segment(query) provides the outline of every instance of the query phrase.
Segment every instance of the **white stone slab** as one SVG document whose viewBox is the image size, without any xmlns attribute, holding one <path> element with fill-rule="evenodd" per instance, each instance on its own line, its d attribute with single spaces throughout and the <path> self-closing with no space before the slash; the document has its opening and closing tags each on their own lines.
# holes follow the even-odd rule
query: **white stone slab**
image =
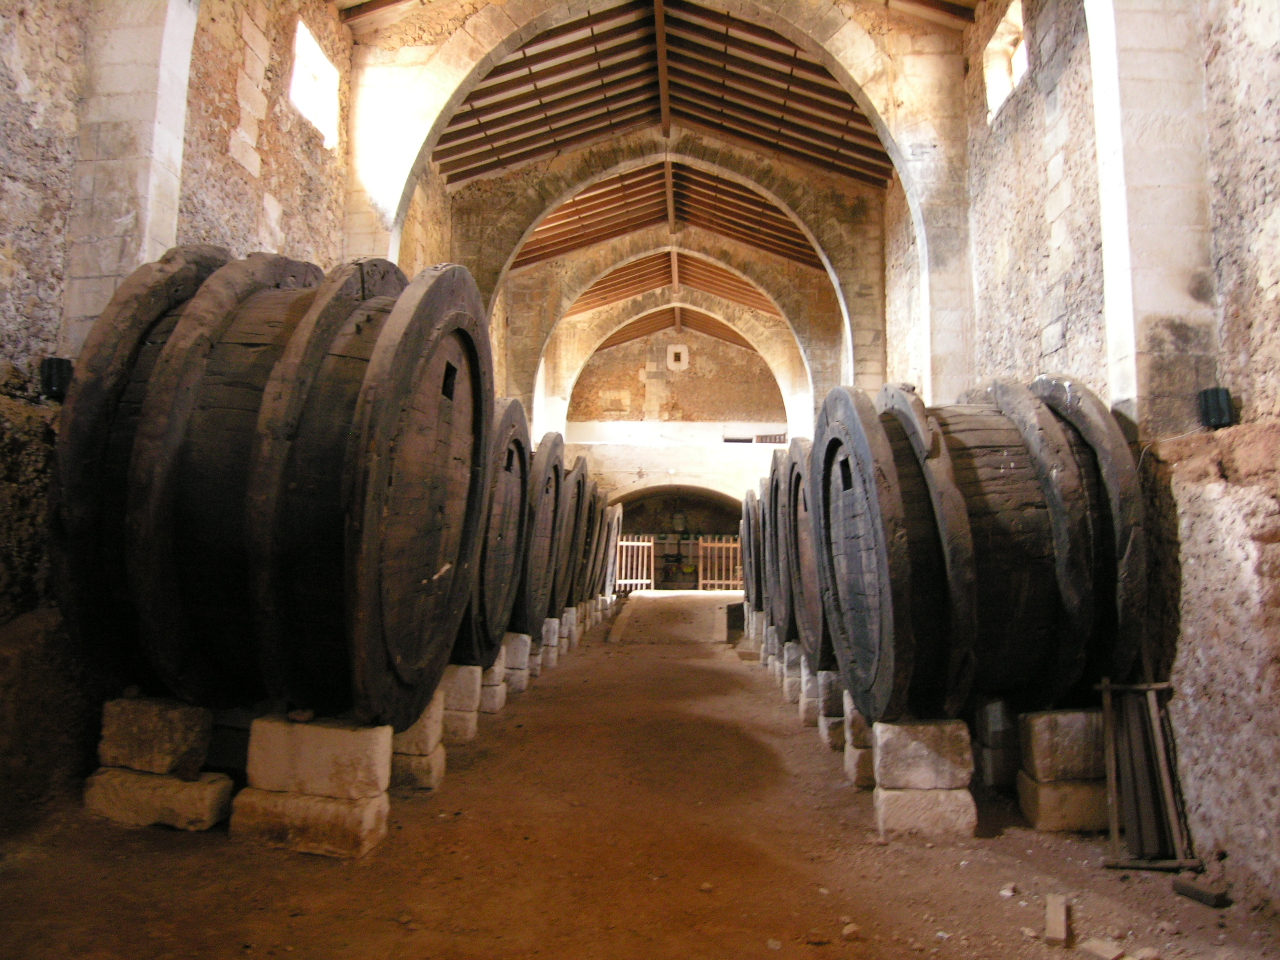
<svg viewBox="0 0 1280 960">
<path fill-rule="evenodd" d="M 234 800 L 230 826 L 231 837 L 299 852 L 355 859 L 366 854 L 386 836 L 389 801 L 387 793 L 356 800 L 346 800 L 295 793 L 279 793 L 250 787 L 241 791 Z"/>
<path fill-rule="evenodd" d="M 967 788 L 972 778 L 974 762 L 968 727 L 962 720 L 874 723 L 872 730 L 876 782 L 881 787 L 888 789 L 942 790 Z"/>
<path fill-rule="evenodd" d="M 870 749 L 872 744 L 870 727 L 855 706 L 851 696 L 847 691 L 842 691 L 846 742 L 856 747 Z"/>
<path fill-rule="evenodd" d="M 971 794 L 967 789 L 888 789 L 878 785 L 875 789 L 875 807 L 878 829 L 882 835 L 907 832 L 928 835 L 953 835 L 972 837 L 976 833 L 977 819 L 976 807 Z"/>
<path fill-rule="evenodd" d="M 392 746 L 392 730 L 390 726 L 369 727 L 338 720 L 321 720 L 308 723 L 295 723 L 280 715 L 255 719 L 251 728 L 247 772 L 249 785 L 257 789 L 349 800 L 369 798 L 385 792 L 389 784 Z"/>
<path fill-rule="evenodd" d="M 412 726 L 402 733 L 394 734 L 392 740 L 392 749 L 395 753 L 425 756 L 430 756 L 442 740 L 444 700 L 444 692 L 437 688 L 430 702 L 419 719 Z"/>
<path fill-rule="evenodd" d="M 1102 711 L 1058 710 L 1021 715 L 1019 722 L 1022 766 L 1033 779 L 1042 783 L 1064 780 L 1089 780 L 1106 778 Z"/>
<path fill-rule="evenodd" d="M 507 670 L 527 670 L 532 641 L 531 636 L 523 634 L 507 633 L 503 641 L 505 665 Z"/>
<path fill-rule="evenodd" d="M 479 712 L 489 714 L 496 714 L 503 711 L 507 699 L 508 689 L 505 682 L 495 686 L 485 686 L 482 690 L 479 708 Z"/>
<path fill-rule="evenodd" d="M 825 716 L 820 713 L 817 722 L 818 733 L 820 741 L 829 746 L 832 750 L 843 751 L 845 747 L 845 735 L 843 718 Z"/>
<path fill-rule="evenodd" d="M 478 711 L 458 711 L 444 710 L 444 743 L 449 744 L 465 743 L 475 739 L 478 732 Z"/>
<path fill-rule="evenodd" d="M 194 781 L 183 780 L 171 775 L 158 775 L 120 768 L 103 767 L 89 777 L 85 784 L 84 803 L 89 812 L 127 826 L 145 826 L 160 824 L 191 831 L 207 830 L 230 815 L 234 786 L 230 777 L 219 773 L 203 773 Z"/>
<path fill-rule="evenodd" d="M 509 694 L 521 693 L 528 689 L 530 681 L 529 669 L 518 670 L 509 668 L 506 672 L 506 686 Z"/>
<path fill-rule="evenodd" d="M 430 756 L 421 756 L 401 754 L 392 754 L 392 764 L 391 787 L 428 790 L 438 790 L 446 773 L 446 747 L 440 743 Z"/>
<path fill-rule="evenodd" d="M 449 711 L 474 711 L 478 709 L 481 694 L 483 673 L 479 666 L 460 666 L 452 664 L 446 667 L 438 689 L 444 693 L 444 710 Z"/>
<path fill-rule="evenodd" d="M 149 698 L 107 700 L 103 707 L 102 734 L 98 750 L 99 762 L 106 767 L 121 767 L 158 775 L 172 774 L 182 779 L 194 780 L 204 764 L 212 736 L 213 716 L 211 711 L 172 700 Z"/>
<path fill-rule="evenodd" d="M 1036 781 L 1021 769 L 1017 776 L 1017 789 L 1020 808 L 1035 830 L 1050 832 L 1090 832 L 1106 830 L 1108 823 L 1105 780 L 1054 781 L 1045 784 Z"/>
<path fill-rule="evenodd" d="M 494 663 L 490 668 L 484 670 L 482 674 L 482 686 L 495 686 L 505 682 L 506 660 L 504 646 L 499 651 Z"/>
<path fill-rule="evenodd" d="M 844 769 L 846 778 L 860 789 L 868 789 L 875 786 L 875 780 L 873 758 L 873 753 L 871 749 L 858 747 L 846 744 L 844 751 Z"/>
</svg>

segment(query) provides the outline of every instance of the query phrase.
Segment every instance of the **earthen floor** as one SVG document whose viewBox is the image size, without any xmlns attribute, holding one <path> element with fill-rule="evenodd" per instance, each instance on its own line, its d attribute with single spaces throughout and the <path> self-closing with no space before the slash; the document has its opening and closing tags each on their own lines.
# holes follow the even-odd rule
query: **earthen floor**
<svg viewBox="0 0 1280 960">
<path fill-rule="evenodd" d="M 1275 922 L 1243 905 L 1218 912 L 1172 895 L 1167 875 L 1103 871 L 1101 839 L 1034 834 L 1006 800 L 983 800 L 979 838 L 960 841 L 904 837 L 882 844 L 873 831 L 872 797 L 844 782 L 841 759 L 800 723 L 766 674 L 711 638 L 713 595 L 634 596 L 613 644 L 604 624 L 498 717 L 484 717 L 477 742 L 449 748 L 447 780 L 435 794 L 394 794 L 390 837 L 363 861 L 344 862 L 233 843 L 224 828 L 200 835 L 162 829 L 122 830 L 68 807 L 6 850 L 0 864 L 0 957 L 111 960 L 146 958 L 342 958 L 628 960 L 839 958 L 1053 958 L 1065 951 L 1041 943 L 1045 893 L 1068 893 L 1073 904 L 1076 940 L 1110 936 L 1133 955 L 1145 946 L 1165 957 L 1238 958 L 1275 955 Z"/>
</svg>

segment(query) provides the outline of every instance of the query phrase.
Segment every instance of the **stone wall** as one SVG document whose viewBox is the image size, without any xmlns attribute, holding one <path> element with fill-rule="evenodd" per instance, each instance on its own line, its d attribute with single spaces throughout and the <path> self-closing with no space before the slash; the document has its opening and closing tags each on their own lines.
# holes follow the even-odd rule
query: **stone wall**
<svg viewBox="0 0 1280 960">
<path fill-rule="evenodd" d="M 895 178 L 887 188 L 885 200 L 885 303 L 886 381 L 922 385 L 925 381 L 930 363 L 929 324 L 924 301 L 916 234 L 901 181 Z"/>
<path fill-rule="evenodd" d="M 1045 370 L 1079 377 L 1104 396 L 1108 396 L 1096 156 L 1087 32 L 1081 0 L 1023 0 L 1029 70 L 988 125 L 983 51 L 1008 6 L 1007 2 L 981 3 L 977 24 L 966 32 L 970 213 L 975 311 L 973 380 L 978 382 L 999 376 L 1028 377 Z"/>
<path fill-rule="evenodd" d="M 226 247 L 239 257 L 256 250 L 273 251 L 316 263 L 327 270 L 342 261 L 347 184 L 347 131 L 352 44 L 349 31 L 339 23 L 334 7 L 319 0 L 293 0 L 265 5 L 261 0 L 203 0 L 200 6 L 190 76 L 178 236 L 179 243 L 207 242 Z M 289 94 L 293 68 L 295 28 L 300 16 L 340 75 L 340 142 L 326 149 L 321 133 L 291 103 Z"/>
<path fill-rule="evenodd" d="M 1280 8 L 1270 0 L 1204 0 L 1201 27 L 1206 59 L 1206 109 L 1213 122 L 1208 125 L 1213 254 L 1221 316 L 1219 368 L 1222 380 L 1240 403 L 1246 420 L 1280 415 L 1280 222 L 1280 170 L 1275 161 L 1280 138 Z"/>
<path fill-rule="evenodd" d="M 73 176 L 77 153 L 77 104 L 85 79 L 84 35 L 87 5 L 71 0 L 43 0 L 39 3 L 0 0 L 0 173 L 0 357 L 21 362 L 53 352 L 62 315 L 66 259 L 66 231 L 73 198 Z"/>
<path fill-rule="evenodd" d="M 730 421 L 765 422 L 786 421 L 786 411 L 775 379 L 758 353 L 691 330 L 670 328 L 594 354 L 581 372 L 571 394 L 567 419 L 571 421 L 648 420 L 725 422 Z M 683 370 L 668 369 L 668 346 L 684 347 L 688 368 Z"/>
<path fill-rule="evenodd" d="M 1157 444 L 1146 455 L 1161 478 L 1165 502 L 1172 506 L 1178 544 L 1164 543 L 1157 570 L 1156 600 L 1172 600 L 1177 636 L 1170 676 L 1176 691 L 1171 703 L 1182 787 L 1197 853 L 1208 861 L 1222 857 L 1237 901 L 1275 895 L 1280 886 L 1280 799 L 1275 787 L 1280 759 L 1280 423 L 1274 420 Z"/>
<path fill-rule="evenodd" d="M 47 544 L 49 525 L 49 496 L 54 464 L 54 431 L 59 405 L 37 402 L 32 381 L 7 362 L 0 359 L 0 625 L 21 614 L 52 602 Z"/>
</svg>

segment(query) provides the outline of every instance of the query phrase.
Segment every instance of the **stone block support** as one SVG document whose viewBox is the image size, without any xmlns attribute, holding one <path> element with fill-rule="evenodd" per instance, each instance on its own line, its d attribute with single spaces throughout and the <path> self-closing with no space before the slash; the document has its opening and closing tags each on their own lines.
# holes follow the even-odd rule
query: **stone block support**
<svg viewBox="0 0 1280 960">
<path fill-rule="evenodd" d="M 973 772 L 973 754 L 967 724 L 958 721 L 920 721 L 900 723 L 875 723 L 872 728 L 876 781 L 879 786 L 892 789 L 950 790 L 968 788 Z"/>
<path fill-rule="evenodd" d="M 175 701 L 149 698 L 114 699 L 104 704 L 102 734 L 98 750 L 99 761 L 105 767 L 120 767 L 152 774 L 171 774 L 180 779 L 190 781 L 196 780 L 205 761 L 212 738 L 213 716 L 211 711 Z"/>
<path fill-rule="evenodd" d="M 145 826 L 161 824 L 189 831 L 206 831 L 230 815 L 234 784 L 225 774 L 207 772 L 190 782 L 173 777 L 104 766 L 87 779 L 84 800 L 88 812 L 127 826 Z"/>
<path fill-rule="evenodd" d="M 76 167 L 76 192 L 67 229 L 68 258 L 63 317 L 58 349 L 65 356 L 77 355 L 92 323 L 109 300 L 120 280 L 141 264 L 156 259 L 175 243 L 185 130 L 188 80 L 198 5 L 187 0 L 94 0 L 88 36 L 88 76 L 79 119 L 80 154 Z"/>
<path fill-rule="evenodd" d="M 251 730 L 247 773 L 250 786 L 263 790 L 306 794 L 311 796 L 353 800 L 375 797 L 385 792 L 389 784 L 392 747 L 392 729 L 388 726 L 369 727 L 337 720 L 321 720 L 308 723 L 295 723 L 282 716 L 268 716 L 255 720 Z"/>
</svg>

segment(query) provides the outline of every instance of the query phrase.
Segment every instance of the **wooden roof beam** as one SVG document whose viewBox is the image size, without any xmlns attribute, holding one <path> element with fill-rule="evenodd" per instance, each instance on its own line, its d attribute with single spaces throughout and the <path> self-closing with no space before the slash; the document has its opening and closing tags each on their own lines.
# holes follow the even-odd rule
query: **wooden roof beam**
<svg viewBox="0 0 1280 960">
<path fill-rule="evenodd" d="M 670 138 L 671 117 L 667 63 L 666 30 L 664 0 L 654 0 L 654 11 L 655 33 L 662 134 L 664 138 Z"/>
<path fill-rule="evenodd" d="M 668 229 L 670 235 L 674 237 L 677 232 L 673 169 L 670 159 L 664 161 L 664 182 Z"/>
</svg>

